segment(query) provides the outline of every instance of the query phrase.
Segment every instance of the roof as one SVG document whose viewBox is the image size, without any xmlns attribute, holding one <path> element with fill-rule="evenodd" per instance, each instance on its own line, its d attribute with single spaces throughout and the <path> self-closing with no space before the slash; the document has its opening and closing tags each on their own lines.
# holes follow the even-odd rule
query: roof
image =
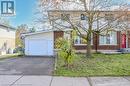
<svg viewBox="0 0 130 86">
<path fill-rule="evenodd" d="M 87 11 L 81 10 L 48 10 L 48 12 L 85 12 Z M 130 10 L 126 11 L 122 10 L 124 11 L 118 10 L 117 10 L 113 11 L 115 10 L 107 11 L 108 10 L 104 11 L 106 10 L 102 11 L 97 10 L 97 11 L 94 12 L 130 12 Z M 88 12 L 92 12 L 94 11 L 90 11 Z"/>
<path fill-rule="evenodd" d="M 21 36 L 23 37 L 33 35 L 44 33 L 52 32 L 57 31 L 70 31 L 71 29 L 58 30 L 56 29 L 48 29 L 50 30 L 46 30 L 34 32 L 33 33 L 31 32 L 27 33 L 23 33 Z"/>
<path fill-rule="evenodd" d="M 8 25 L 2 24 L 0 24 L 0 27 L 3 27 L 14 31 L 17 30 L 13 27 Z"/>
<path fill-rule="evenodd" d="M 25 36 L 23 37 L 27 36 L 39 34 L 44 33 L 53 32 L 55 30 L 50 29 L 52 30 L 46 30 L 34 32 L 24 33 L 20 36 Z"/>
<path fill-rule="evenodd" d="M 56 7 L 55 4 L 53 7 L 53 5 L 48 9 L 51 10 L 57 10 L 70 11 L 75 10 L 76 11 L 80 11 L 81 10 L 86 11 L 83 3 L 77 0 L 78 1 L 74 0 L 70 0 L 69 2 L 65 1 L 58 3 Z M 102 6 L 103 4 L 98 3 L 93 2 L 92 4 L 93 6 L 93 3 L 95 3 L 95 6 L 97 7 L 90 9 L 92 8 L 89 9 L 89 7 L 91 4 L 88 2 L 86 2 L 86 5 L 89 10 L 94 10 L 95 12 L 96 10 L 103 11 L 114 11 L 121 10 L 122 8 L 122 10 L 127 8 L 129 10 L 130 7 L 125 3 L 127 5 L 124 5 L 123 1 L 121 5 L 121 3 L 113 4 L 112 3 L 113 1 L 110 2 L 106 1 L 104 3 L 104 6 Z M 110 6 L 106 4 L 112 4 Z"/>
</svg>

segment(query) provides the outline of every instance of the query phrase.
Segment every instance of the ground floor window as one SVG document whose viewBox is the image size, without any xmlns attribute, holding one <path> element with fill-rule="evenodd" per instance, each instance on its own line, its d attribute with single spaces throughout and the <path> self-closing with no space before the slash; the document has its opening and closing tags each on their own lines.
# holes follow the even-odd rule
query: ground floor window
<svg viewBox="0 0 130 86">
<path fill-rule="evenodd" d="M 102 45 L 117 45 L 117 32 L 113 31 L 112 31 L 110 32 L 109 32 L 105 35 L 99 37 L 99 44 Z"/>
<path fill-rule="evenodd" d="M 87 41 L 81 37 L 79 36 L 75 36 L 74 39 L 74 44 L 77 45 L 86 45 L 87 43 Z M 92 40 L 93 36 L 92 35 L 91 40 L 91 44 L 93 44 L 93 38 Z"/>
</svg>

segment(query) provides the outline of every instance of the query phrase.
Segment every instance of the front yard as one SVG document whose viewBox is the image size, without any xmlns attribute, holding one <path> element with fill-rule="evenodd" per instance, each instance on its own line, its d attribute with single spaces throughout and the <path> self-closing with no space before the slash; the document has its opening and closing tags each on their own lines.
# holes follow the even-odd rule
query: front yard
<svg viewBox="0 0 130 86">
<path fill-rule="evenodd" d="M 63 60 L 62 58 L 58 58 L 57 66 L 57 70 L 55 71 L 54 75 L 63 76 L 125 76 L 130 75 L 130 54 L 125 54 L 111 55 L 97 54 L 93 54 L 93 58 L 85 58 L 85 55 L 81 55 L 81 54 L 76 57 L 75 58 L 73 63 L 70 68 L 67 68 L 62 65 L 64 65 Z"/>
</svg>

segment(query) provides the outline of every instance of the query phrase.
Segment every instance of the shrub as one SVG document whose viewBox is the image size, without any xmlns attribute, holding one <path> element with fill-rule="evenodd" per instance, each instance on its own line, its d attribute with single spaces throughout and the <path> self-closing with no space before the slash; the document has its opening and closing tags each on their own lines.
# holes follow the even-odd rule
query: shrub
<svg viewBox="0 0 130 86">
<path fill-rule="evenodd" d="M 60 38 L 56 40 L 56 48 L 59 49 L 58 53 L 58 57 L 60 57 L 64 59 L 65 66 L 69 67 L 69 66 L 73 61 L 73 59 L 76 55 L 74 50 L 72 46 L 72 41 L 71 40 L 67 40 L 63 38 Z"/>
<path fill-rule="evenodd" d="M 24 54 L 24 48 L 22 47 L 18 47 L 14 49 L 13 53 L 18 53 L 22 55 Z"/>
</svg>

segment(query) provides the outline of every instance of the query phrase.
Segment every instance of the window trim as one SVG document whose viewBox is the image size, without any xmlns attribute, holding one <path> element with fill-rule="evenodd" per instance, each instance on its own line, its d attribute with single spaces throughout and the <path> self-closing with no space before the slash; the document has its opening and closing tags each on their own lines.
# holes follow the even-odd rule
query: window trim
<svg viewBox="0 0 130 86">
<path fill-rule="evenodd" d="M 117 46 L 119 44 L 100 44 L 99 42 L 99 46 L 107 46 L 108 45 L 113 46 Z"/>
<path fill-rule="evenodd" d="M 87 47 L 87 44 L 74 44 L 74 46 L 85 46 L 86 45 Z M 90 44 L 93 45 L 93 43 Z"/>
</svg>

